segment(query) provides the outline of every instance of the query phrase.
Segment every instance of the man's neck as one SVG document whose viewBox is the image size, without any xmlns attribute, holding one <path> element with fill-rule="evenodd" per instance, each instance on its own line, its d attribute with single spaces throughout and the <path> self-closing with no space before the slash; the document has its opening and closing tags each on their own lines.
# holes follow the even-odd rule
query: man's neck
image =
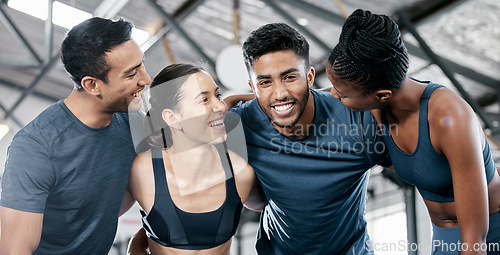
<svg viewBox="0 0 500 255">
<path fill-rule="evenodd" d="M 110 124 L 114 114 L 105 112 L 97 101 L 89 95 L 86 95 L 85 92 L 81 92 L 74 90 L 63 102 L 74 115 L 83 123 L 87 126 L 95 129 L 107 127 Z"/>
</svg>

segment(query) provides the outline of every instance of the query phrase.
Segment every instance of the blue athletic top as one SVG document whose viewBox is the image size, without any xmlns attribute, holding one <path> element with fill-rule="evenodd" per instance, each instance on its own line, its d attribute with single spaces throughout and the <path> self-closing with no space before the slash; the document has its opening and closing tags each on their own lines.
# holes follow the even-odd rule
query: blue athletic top
<svg viewBox="0 0 500 255">
<path fill-rule="evenodd" d="M 424 199 L 437 202 L 453 202 L 454 200 L 452 177 L 450 166 L 446 157 L 437 154 L 432 146 L 429 135 L 428 112 L 428 105 L 429 99 L 433 91 L 438 88 L 444 86 L 429 82 L 423 93 L 420 104 L 419 117 L 418 143 L 414 152 L 410 154 L 406 153 L 399 149 L 392 139 L 389 128 L 387 128 L 387 122 L 384 112 L 382 115 L 382 122 L 384 125 L 384 139 L 389 151 L 395 170 L 402 179 L 411 184 L 415 185 Z M 488 142 L 485 139 L 485 146 L 483 152 L 485 171 L 488 184 L 494 176 L 496 168 L 491 155 Z"/>
<path fill-rule="evenodd" d="M 161 150 L 157 149 L 152 149 L 152 155 L 155 183 L 155 197 L 154 204 L 151 210 L 147 216 L 142 210 L 142 224 L 147 234 L 151 239 L 164 246 L 189 250 L 197 250 L 213 248 L 225 243 L 234 235 L 238 226 L 243 204 L 242 203 L 235 184 L 232 166 L 224 144 L 217 144 L 216 147 L 222 162 L 226 177 L 226 198 L 223 204 L 215 211 L 200 213 L 192 213 L 183 211 L 176 206 L 172 200 L 169 192 Z"/>
<path fill-rule="evenodd" d="M 261 215 L 260 229 L 256 246 L 258 254 L 284 254 L 288 255 L 299 254 L 373 254 L 367 243 L 369 239 L 366 229 L 366 221 L 364 217 L 366 190 L 369 177 L 369 168 L 387 159 L 388 155 L 381 135 L 377 135 L 378 126 L 370 112 L 354 112 L 346 107 L 329 93 L 312 90 L 315 107 L 314 121 L 307 136 L 301 139 L 294 139 L 283 135 L 275 129 L 270 120 L 260 107 L 257 100 L 238 104 L 232 110 L 241 116 L 248 152 L 248 159 L 262 185 L 267 204 Z"/>
</svg>

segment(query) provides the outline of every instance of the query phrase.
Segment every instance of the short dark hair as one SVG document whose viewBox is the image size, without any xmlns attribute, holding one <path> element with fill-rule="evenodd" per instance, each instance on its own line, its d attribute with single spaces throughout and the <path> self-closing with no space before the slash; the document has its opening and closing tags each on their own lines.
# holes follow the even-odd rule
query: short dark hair
<svg viewBox="0 0 500 255">
<path fill-rule="evenodd" d="M 385 15 L 373 14 L 369 11 L 358 9 L 351 14 L 346 20 L 342 28 L 339 41 L 330 54 L 328 61 L 328 72 L 332 72 L 336 76 L 343 80 L 353 82 L 362 87 L 364 93 L 371 93 L 378 89 L 399 88 L 405 79 L 409 65 L 409 60 L 407 50 L 402 40 L 398 25 L 389 17 Z"/>
<path fill-rule="evenodd" d="M 115 47 L 127 41 L 131 40 L 131 34 L 133 26 L 131 23 L 122 19 L 115 21 L 97 17 L 93 17 L 78 24 L 69 31 L 62 43 L 61 50 L 61 59 L 65 69 L 73 81 L 76 89 L 80 91 L 83 89 L 81 83 L 82 78 L 86 76 L 90 76 L 101 80 L 107 84 L 107 77 L 110 67 L 106 61 L 105 54 L 110 51 Z"/>
<path fill-rule="evenodd" d="M 148 136 L 149 144 L 156 147 L 166 148 L 172 144 L 169 127 L 165 128 L 165 124 L 163 123 L 162 112 L 165 109 L 170 109 L 174 111 L 178 110 L 178 104 L 183 96 L 182 86 L 191 75 L 205 70 L 201 67 L 184 63 L 180 63 L 178 64 L 172 64 L 166 67 L 155 76 L 150 86 L 150 97 L 149 102 L 151 106 L 144 123 L 147 132 L 152 134 Z"/>
<path fill-rule="evenodd" d="M 295 29 L 284 23 L 271 23 L 262 26 L 252 32 L 243 44 L 243 54 L 246 66 L 249 73 L 252 69 L 254 61 L 265 54 L 281 51 L 290 50 L 305 61 L 306 68 L 309 68 L 309 45 L 305 37 L 302 35 Z"/>
</svg>

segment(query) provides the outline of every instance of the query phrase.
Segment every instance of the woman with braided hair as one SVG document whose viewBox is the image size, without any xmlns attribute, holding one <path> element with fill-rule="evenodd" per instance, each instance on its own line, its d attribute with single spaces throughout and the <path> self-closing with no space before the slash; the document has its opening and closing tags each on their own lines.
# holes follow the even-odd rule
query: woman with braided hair
<svg viewBox="0 0 500 255">
<path fill-rule="evenodd" d="M 384 15 L 373 14 L 369 11 L 357 10 L 348 17 L 343 27 L 339 41 L 329 57 L 327 67 L 327 75 L 333 86 L 331 90 L 332 95 L 349 108 L 360 111 L 376 109 L 372 111 L 377 117 L 396 172 L 406 181 L 416 186 L 423 198 L 433 224 L 433 254 L 499 254 L 500 230 L 500 179 L 490 153 L 490 148 L 479 122 L 470 106 L 460 97 L 449 89 L 429 81 L 420 81 L 406 76 L 409 64 L 408 54 L 397 25 L 392 19 Z"/>
</svg>

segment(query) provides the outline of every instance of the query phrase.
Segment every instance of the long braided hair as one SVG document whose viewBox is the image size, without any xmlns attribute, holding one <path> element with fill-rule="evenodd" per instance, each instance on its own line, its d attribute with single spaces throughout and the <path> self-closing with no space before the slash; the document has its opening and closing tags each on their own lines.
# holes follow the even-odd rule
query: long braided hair
<svg viewBox="0 0 500 255">
<path fill-rule="evenodd" d="M 328 59 L 328 71 L 340 80 L 345 80 L 353 83 L 362 88 L 365 94 L 371 93 L 379 89 L 395 88 L 399 88 L 405 79 L 409 64 L 409 62 L 407 50 L 402 40 L 398 25 L 389 17 L 385 15 L 373 14 L 369 11 L 358 9 L 351 14 L 346 20 L 343 26 L 339 41 L 331 53 Z"/>
</svg>

